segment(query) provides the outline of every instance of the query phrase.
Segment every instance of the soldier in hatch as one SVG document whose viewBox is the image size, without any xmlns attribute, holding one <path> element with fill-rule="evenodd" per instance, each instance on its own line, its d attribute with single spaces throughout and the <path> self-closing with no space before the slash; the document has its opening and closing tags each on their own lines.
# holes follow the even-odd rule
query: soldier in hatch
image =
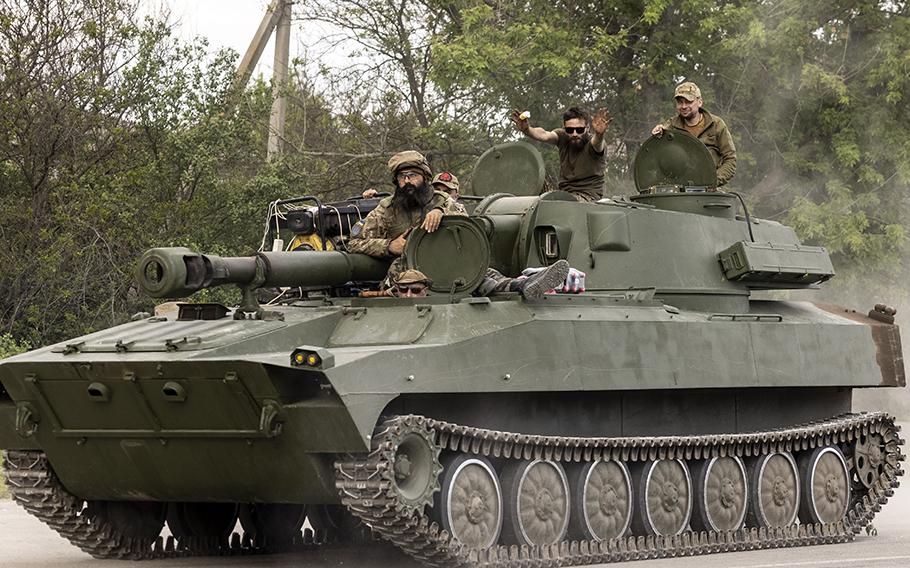
<svg viewBox="0 0 910 568">
<path fill-rule="evenodd" d="M 677 115 L 664 123 L 656 125 L 651 131 L 654 136 L 660 137 L 665 130 L 671 129 L 684 130 L 699 139 L 710 151 L 715 163 L 718 186 L 722 186 L 732 179 L 736 169 L 736 151 L 732 137 L 724 121 L 719 117 L 702 108 L 703 102 L 699 87 L 694 82 L 685 82 L 676 87 L 674 96 L 676 104 Z"/>
<path fill-rule="evenodd" d="M 474 292 L 474 296 L 482 296 L 505 291 L 519 292 L 525 297 L 537 298 L 551 290 L 576 293 L 584 291 L 584 273 L 568 268 L 567 261 L 561 260 L 550 267 L 526 269 L 518 278 L 506 277 L 494 270 L 490 270 L 483 281 Z M 419 270 L 409 269 L 400 273 L 396 279 L 391 282 L 392 286 L 385 295 L 407 298 L 414 297 L 427 297 L 432 280 Z M 563 276 L 564 270 L 567 276 Z"/>
<path fill-rule="evenodd" d="M 404 269 L 403 254 L 407 237 L 413 228 L 420 227 L 430 233 L 438 229 L 443 215 L 464 215 L 455 206 L 455 202 L 448 194 L 431 188 L 432 171 L 423 155 L 415 151 L 405 151 L 392 156 L 388 164 L 395 186 L 394 194 L 382 200 L 376 208 L 370 212 L 362 224 L 356 225 L 347 246 L 349 252 L 366 254 L 378 258 L 394 258 L 382 288 L 391 289 Z M 561 260 L 524 278 L 508 278 L 492 268 L 488 270 L 485 278 L 474 294 L 487 295 L 498 292 L 515 291 L 530 299 L 538 298 L 550 290 L 563 285 L 570 271 L 567 261 Z"/>
<path fill-rule="evenodd" d="M 563 113 L 564 128 L 551 131 L 530 126 L 527 114 L 514 110 L 511 118 L 516 128 L 525 135 L 537 141 L 558 146 L 560 158 L 560 170 L 557 189 L 571 193 L 579 201 L 595 201 L 603 198 L 604 184 L 604 172 L 606 163 L 604 134 L 611 119 L 607 108 L 600 108 L 592 119 L 586 111 L 577 107 L 571 107 Z"/>
<path fill-rule="evenodd" d="M 455 205 L 463 215 L 467 215 L 467 211 L 462 203 L 457 201 L 460 196 L 460 186 L 458 178 L 452 173 L 445 171 L 435 175 L 431 183 L 434 189 L 445 192 L 455 201 Z"/>
<path fill-rule="evenodd" d="M 400 273 L 396 280 L 392 282 L 391 295 L 398 297 L 423 297 L 427 296 L 432 280 L 418 270 L 414 269 L 409 269 Z"/>
</svg>

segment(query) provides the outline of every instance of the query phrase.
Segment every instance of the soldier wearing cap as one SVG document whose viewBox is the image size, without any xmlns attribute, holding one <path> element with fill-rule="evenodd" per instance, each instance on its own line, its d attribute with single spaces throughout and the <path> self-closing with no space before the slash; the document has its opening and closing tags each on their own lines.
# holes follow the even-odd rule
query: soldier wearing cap
<svg viewBox="0 0 910 568">
<path fill-rule="evenodd" d="M 434 189 L 440 191 L 447 193 L 455 202 L 455 206 L 462 214 L 467 215 L 467 211 L 463 205 L 457 201 L 460 196 L 459 192 L 460 186 L 458 178 L 452 173 L 447 171 L 438 173 L 434 176 L 431 183 Z"/>
<path fill-rule="evenodd" d="M 557 146 L 560 158 L 560 170 L 557 189 L 571 193 L 579 201 L 596 201 L 603 197 L 606 160 L 604 134 L 611 119 L 607 108 L 599 108 L 593 118 L 584 109 L 572 107 L 563 112 L 564 127 L 552 131 L 530 126 L 528 113 L 522 113 L 517 110 L 513 111 L 511 118 L 516 128 L 525 135 L 537 141 Z"/>
<path fill-rule="evenodd" d="M 412 229 L 418 226 L 432 233 L 438 228 L 443 215 L 465 215 L 454 207 L 455 203 L 447 193 L 432 189 L 430 183 L 432 172 L 424 157 L 416 151 L 405 151 L 392 156 L 388 165 L 396 186 L 393 196 L 384 198 L 362 223 L 355 226 L 347 246 L 349 252 L 361 253 L 380 258 L 395 258 L 389 268 L 387 279 L 381 284 L 384 290 L 394 288 L 403 282 L 402 278 L 408 273 L 413 277 L 415 272 L 425 279 L 424 285 L 428 287 L 431 282 L 419 271 L 405 270 L 402 257 L 407 237 Z M 475 292 L 484 295 L 507 291 L 519 292 L 527 299 L 538 298 L 548 290 L 556 287 L 565 281 L 570 271 L 567 261 L 561 260 L 541 271 L 522 278 L 509 278 L 489 267 L 484 280 Z"/>
<path fill-rule="evenodd" d="M 699 87 L 694 82 L 685 82 L 676 87 L 674 96 L 676 103 L 677 115 L 663 124 L 656 125 L 651 131 L 654 136 L 660 137 L 664 130 L 671 128 L 686 131 L 700 140 L 710 151 L 716 166 L 718 186 L 726 184 L 734 175 L 736 168 L 736 150 L 730 133 L 724 121 L 703 108 L 703 101 Z"/>
<path fill-rule="evenodd" d="M 432 171 L 424 156 L 417 151 L 403 151 L 392 156 L 388 164 L 395 190 L 392 196 L 382 199 L 375 209 L 370 212 L 361 224 L 356 225 L 346 246 L 349 252 L 361 253 L 380 258 L 395 258 L 389 274 L 391 282 L 401 269 L 399 258 L 403 253 L 407 236 L 414 227 L 421 227 L 428 232 L 435 232 L 444 214 L 460 214 L 453 200 L 444 192 L 434 190 L 431 186 Z"/>
<path fill-rule="evenodd" d="M 409 269 L 400 273 L 393 282 L 392 293 L 398 297 L 424 297 L 427 295 L 429 286 L 432 284 L 432 280 L 419 270 L 413 269 Z"/>
<path fill-rule="evenodd" d="M 576 287 L 570 290 L 565 287 L 571 277 L 578 278 L 580 274 L 583 281 L 584 274 L 577 271 L 573 271 L 565 260 L 560 260 L 547 267 L 527 269 L 517 278 L 506 277 L 494 269 L 488 269 L 486 276 L 478 287 L 472 292 L 476 296 L 486 296 L 502 292 L 517 292 L 527 299 L 538 299 L 551 290 L 566 291 L 578 293 L 583 291 L 583 283 L 581 288 Z M 391 281 L 391 289 L 379 295 L 389 295 L 402 298 L 423 297 L 428 295 L 432 280 L 422 272 L 416 269 L 407 269 L 394 277 Z"/>
</svg>

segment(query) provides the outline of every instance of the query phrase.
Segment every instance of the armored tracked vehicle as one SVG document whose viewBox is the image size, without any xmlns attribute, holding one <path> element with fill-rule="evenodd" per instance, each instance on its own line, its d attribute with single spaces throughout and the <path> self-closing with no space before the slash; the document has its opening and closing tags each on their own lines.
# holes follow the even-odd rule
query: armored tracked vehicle
<svg viewBox="0 0 910 568">
<path fill-rule="evenodd" d="M 343 251 L 347 226 L 339 211 L 329 250 L 322 204 L 284 216 L 283 226 L 321 235 L 302 250 L 226 258 L 175 248 L 151 249 L 138 264 L 140 288 L 153 297 L 186 297 L 203 288 L 234 283 L 244 291 L 239 308 L 184 302 L 174 314 L 142 319 L 5 360 L 0 365 L 0 439 L 9 487 L 17 503 L 94 557 L 151 558 L 170 555 L 269 550 L 297 543 L 306 517 L 317 531 L 307 544 L 354 539 L 365 528 L 430 566 L 558 566 L 849 541 L 868 524 L 899 483 L 902 441 L 892 418 L 880 413 L 852 413 L 853 389 L 906 386 L 895 309 L 879 304 L 866 313 L 824 304 L 753 297 L 756 290 L 815 289 L 835 274 L 826 250 L 801 244 L 790 227 L 749 216 L 738 195 L 717 190 L 713 161 L 704 146 L 685 133 L 669 133 L 644 143 L 635 163 L 636 196 L 580 204 L 561 191 L 540 195 L 544 166 L 536 149 L 521 142 L 494 147 L 481 158 L 473 177 L 480 200 L 469 217 L 447 217 L 436 233 L 413 232 L 405 257 L 434 279 L 430 296 L 418 298 L 357 298 L 385 275 L 387 262 Z M 551 295 L 530 302 L 513 293 L 480 298 L 472 294 L 490 265 L 509 276 L 563 259 L 586 274 L 586 292 Z M 280 287 L 282 297 L 262 306 L 261 290 Z M 245 535 L 230 537 L 239 515 Z M 176 541 L 159 537 L 166 522 Z"/>
</svg>

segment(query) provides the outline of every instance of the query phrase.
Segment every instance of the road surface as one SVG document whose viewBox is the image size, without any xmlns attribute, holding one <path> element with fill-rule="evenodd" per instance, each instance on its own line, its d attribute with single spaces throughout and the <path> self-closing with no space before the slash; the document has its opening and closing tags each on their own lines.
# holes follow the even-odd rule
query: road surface
<svg viewBox="0 0 910 568">
<path fill-rule="evenodd" d="M 374 546 L 358 550 L 329 550 L 291 554 L 239 557 L 196 558 L 153 561 L 138 563 L 130 561 L 99 561 L 87 556 L 7 499 L 0 502 L 0 565 L 4 568 L 127 568 L 228 567 L 315 568 L 417 568 L 417 564 L 390 547 Z M 877 537 L 859 536 L 855 542 L 847 544 L 747 552 L 627 563 L 636 568 L 782 568 L 879 568 L 910 567 L 910 488 L 898 488 L 895 495 L 876 518 L 874 524 L 878 531 Z"/>
</svg>

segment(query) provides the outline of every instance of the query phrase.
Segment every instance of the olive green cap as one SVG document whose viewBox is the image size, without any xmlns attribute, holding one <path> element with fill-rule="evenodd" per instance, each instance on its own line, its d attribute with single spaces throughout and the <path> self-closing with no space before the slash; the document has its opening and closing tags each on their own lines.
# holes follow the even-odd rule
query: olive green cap
<svg viewBox="0 0 910 568">
<path fill-rule="evenodd" d="M 458 178 L 449 172 L 440 172 L 434 176 L 431 182 L 432 185 L 440 184 L 451 190 L 459 190 L 460 186 Z"/>
<path fill-rule="evenodd" d="M 699 87 L 693 82 L 684 82 L 676 87 L 674 97 L 682 97 L 689 101 L 693 101 L 698 98 L 701 98 L 701 93 Z"/>
<path fill-rule="evenodd" d="M 428 286 L 432 285 L 432 280 L 419 270 L 415 269 L 407 269 L 398 275 L 393 284 L 400 285 L 407 284 L 422 283 Z"/>
<path fill-rule="evenodd" d="M 396 153 L 388 160 L 388 167 L 393 177 L 401 170 L 407 168 L 411 168 L 421 171 L 427 179 L 432 177 L 432 171 L 426 159 L 421 153 L 411 150 Z"/>
</svg>

